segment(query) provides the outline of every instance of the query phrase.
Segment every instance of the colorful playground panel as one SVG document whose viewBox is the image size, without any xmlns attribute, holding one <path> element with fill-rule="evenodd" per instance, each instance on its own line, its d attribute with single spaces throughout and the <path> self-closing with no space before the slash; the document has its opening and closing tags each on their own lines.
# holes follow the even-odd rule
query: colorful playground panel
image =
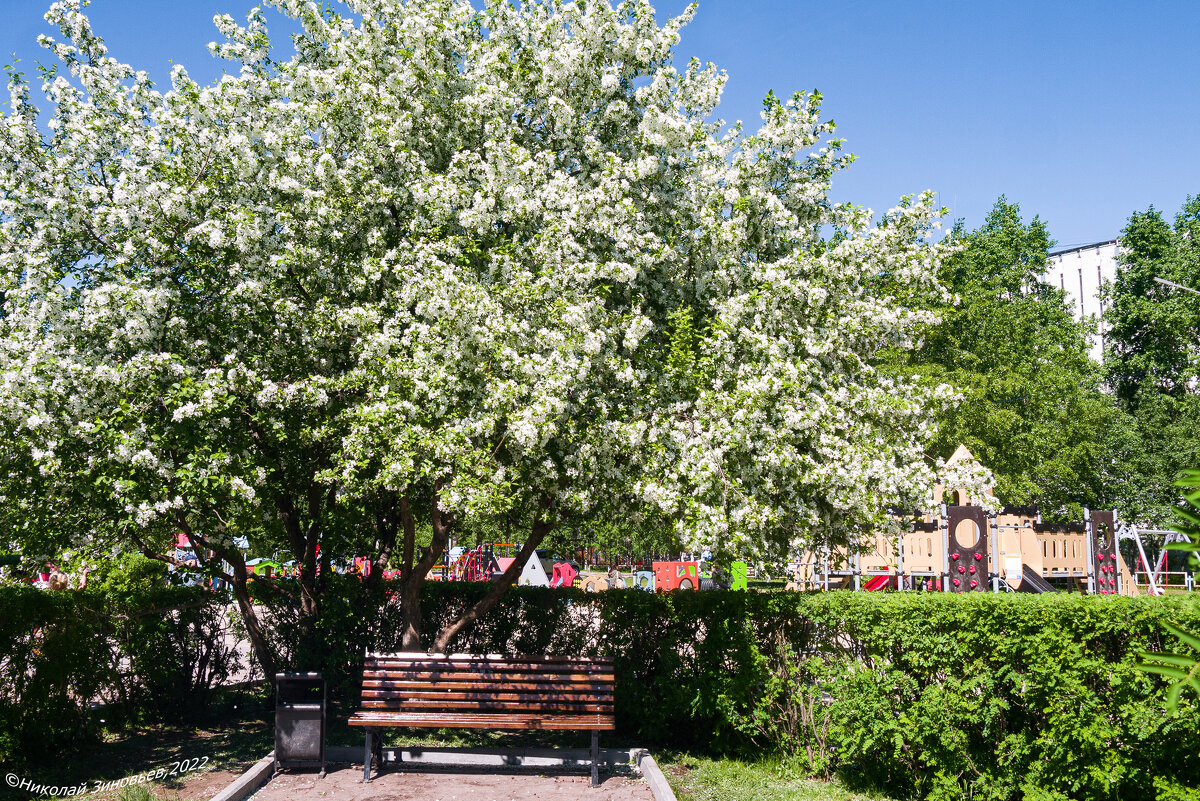
<svg viewBox="0 0 1200 801">
<path fill-rule="evenodd" d="M 652 563 L 655 583 L 655 590 L 660 592 L 678 589 L 698 589 L 700 580 L 699 563 L 694 561 L 665 561 Z"/>
<path fill-rule="evenodd" d="M 1117 547 L 1115 515 L 1110 511 L 1092 510 L 1086 520 L 1063 524 L 1042 524 L 1031 509 L 1002 510 L 992 515 L 979 506 L 946 506 L 944 512 L 912 523 L 912 530 L 896 535 L 877 534 L 862 553 L 851 555 L 847 549 L 835 549 L 824 561 L 809 553 L 800 565 L 798 587 L 834 588 L 856 586 L 869 591 L 907 585 L 956 592 L 994 591 L 1002 588 L 1025 592 L 1054 591 L 1048 579 L 1071 579 L 1084 590 L 1097 594 L 1137 594 L 1136 584 Z"/>
</svg>

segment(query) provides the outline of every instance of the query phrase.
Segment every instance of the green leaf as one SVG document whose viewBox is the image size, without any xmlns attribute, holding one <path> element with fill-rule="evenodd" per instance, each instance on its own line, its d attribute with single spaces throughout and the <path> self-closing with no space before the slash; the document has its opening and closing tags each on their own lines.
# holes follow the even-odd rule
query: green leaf
<svg viewBox="0 0 1200 801">
<path fill-rule="evenodd" d="M 1200 652 L 1200 637 L 1185 630 L 1168 621 L 1163 621 L 1162 626 L 1169 632 L 1192 648 Z"/>
<path fill-rule="evenodd" d="M 1162 675 L 1173 679 L 1177 679 L 1181 680 L 1187 678 L 1187 671 L 1180 668 L 1148 663 L 1139 663 L 1138 667 L 1141 671 Z"/>
<path fill-rule="evenodd" d="M 1143 659 L 1152 659 L 1158 662 L 1169 665 L 1177 665 L 1184 668 L 1191 668 L 1196 662 L 1195 658 L 1171 653 L 1147 653 L 1141 655 Z"/>
<path fill-rule="evenodd" d="M 1175 684 L 1169 689 L 1166 703 L 1166 707 L 1172 712 L 1178 712 L 1180 694 L 1183 688 L 1183 684 Z"/>
</svg>

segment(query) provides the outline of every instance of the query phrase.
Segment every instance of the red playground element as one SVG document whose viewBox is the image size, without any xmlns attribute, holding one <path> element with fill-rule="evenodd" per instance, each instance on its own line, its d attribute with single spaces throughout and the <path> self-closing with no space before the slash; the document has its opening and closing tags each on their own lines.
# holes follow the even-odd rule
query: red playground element
<svg viewBox="0 0 1200 801">
<path fill-rule="evenodd" d="M 569 587 L 573 586 L 578 573 L 569 563 L 563 562 L 553 564 L 553 573 L 549 585 L 551 587 L 557 587 L 564 586 Z"/>
<path fill-rule="evenodd" d="M 869 591 L 878 591 L 888 588 L 892 577 L 888 574 L 884 573 L 872 577 L 862 588 Z"/>
<path fill-rule="evenodd" d="M 479 546 L 463 554 L 450 568 L 449 580 L 460 581 L 489 581 L 493 574 L 499 571 L 497 560 L 493 553 L 482 546 Z"/>
<path fill-rule="evenodd" d="M 681 562 L 661 562 L 655 561 L 653 565 L 656 592 L 663 592 L 676 589 L 699 589 L 699 565 L 696 561 Z"/>
</svg>

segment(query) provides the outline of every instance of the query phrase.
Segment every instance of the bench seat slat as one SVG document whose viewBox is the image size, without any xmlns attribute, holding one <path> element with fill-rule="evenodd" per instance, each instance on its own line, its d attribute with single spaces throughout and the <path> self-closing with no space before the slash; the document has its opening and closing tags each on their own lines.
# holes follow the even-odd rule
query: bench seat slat
<svg viewBox="0 0 1200 801">
<path fill-rule="evenodd" d="M 607 680 L 612 674 L 612 670 L 595 670 L 575 668 L 573 670 L 541 671 L 534 668 L 522 668 L 518 670 L 505 670 L 492 665 L 464 665 L 423 668 L 400 665 L 369 666 L 364 669 L 364 674 L 373 674 L 407 676 L 437 676 L 442 677 L 465 676 L 493 676 L 499 678 L 512 679 L 527 676 L 533 676 L 545 681 L 568 681 L 577 680 L 581 676 L 588 677 L 598 680 Z"/>
<path fill-rule="evenodd" d="M 525 710 L 544 712 L 602 712 L 612 709 L 612 704 L 597 703 L 585 701 L 553 700 L 500 700 L 486 699 L 472 700 L 468 699 L 408 700 L 399 701 L 389 700 L 362 700 L 362 709 L 381 710 L 462 710 L 521 711 Z"/>
<path fill-rule="evenodd" d="M 366 669 L 380 669 L 426 671 L 489 670 L 500 672 L 528 672 L 546 675 L 575 672 L 604 673 L 612 670 L 612 665 L 565 663 L 542 665 L 527 663 L 469 662 L 432 662 L 426 663 L 395 661 L 369 661 L 363 664 Z"/>
<path fill-rule="evenodd" d="M 487 685 L 478 681 L 389 681 L 367 680 L 362 683 L 362 697 L 369 695 L 405 695 L 424 692 L 524 692 L 542 695 L 549 693 L 592 693 L 598 695 L 613 695 L 613 686 L 590 682 L 582 682 L 571 685 L 548 685 L 544 683 L 532 681 L 507 681 L 493 685 Z"/>
<path fill-rule="evenodd" d="M 615 718 L 611 715 L 594 714 L 586 715 L 562 715 L 527 713 L 472 713 L 468 715 L 429 712 L 425 713 L 418 712 L 398 713 L 393 712 L 377 713 L 362 711 L 349 718 L 348 723 L 354 726 L 387 726 L 433 728 L 537 729 L 548 730 L 615 730 Z"/>
<path fill-rule="evenodd" d="M 454 654 L 448 655 L 413 652 L 402 652 L 390 654 L 375 653 L 366 655 L 366 661 L 389 662 L 420 662 L 440 664 L 463 662 L 491 662 L 499 664 L 520 664 L 542 666 L 561 664 L 581 665 L 594 664 L 612 666 L 615 660 L 611 657 L 589 657 L 555 656 L 540 657 L 532 656 L 508 657 L 500 655 L 486 655 Z"/>
<path fill-rule="evenodd" d="M 607 675 L 580 673 L 560 674 L 552 676 L 544 676 L 533 671 L 514 672 L 505 674 L 492 671 L 426 671 L 375 670 L 364 672 L 364 679 L 424 681 L 438 680 L 451 681 L 538 681 L 542 683 L 572 683 L 576 682 L 615 683 Z"/>
<path fill-rule="evenodd" d="M 411 701 L 477 701 L 481 700 L 502 701 L 538 701 L 578 703 L 584 702 L 597 703 L 611 703 L 614 696 L 610 693 L 598 693 L 587 691 L 576 691 L 552 694 L 523 692 L 515 692 L 505 688 L 490 690 L 483 688 L 474 688 L 470 690 L 446 691 L 439 688 L 429 688 L 422 690 L 409 690 L 402 693 L 384 691 L 364 690 L 362 694 L 362 702 L 388 700 L 404 703 Z"/>
</svg>

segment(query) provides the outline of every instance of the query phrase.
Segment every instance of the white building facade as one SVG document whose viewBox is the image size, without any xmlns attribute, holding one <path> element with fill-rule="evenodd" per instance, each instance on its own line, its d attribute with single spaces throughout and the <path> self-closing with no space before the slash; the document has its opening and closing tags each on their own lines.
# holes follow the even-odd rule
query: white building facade
<svg viewBox="0 0 1200 801">
<path fill-rule="evenodd" d="M 1089 316 L 1094 317 L 1100 324 L 1098 334 L 1093 338 L 1089 353 L 1092 359 L 1098 362 L 1103 361 L 1104 333 L 1102 318 L 1105 307 L 1100 292 L 1102 285 L 1115 279 L 1120 248 L 1118 239 L 1105 241 L 1051 252 L 1041 280 L 1063 290 L 1076 318 L 1081 320 Z"/>
</svg>

